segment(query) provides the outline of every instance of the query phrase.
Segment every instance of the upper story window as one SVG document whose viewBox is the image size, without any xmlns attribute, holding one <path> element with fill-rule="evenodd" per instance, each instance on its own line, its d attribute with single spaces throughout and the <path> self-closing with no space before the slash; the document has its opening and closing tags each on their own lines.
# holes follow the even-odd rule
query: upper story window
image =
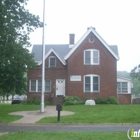
<svg viewBox="0 0 140 140">
<path fill-rule="evenodd" d="M 128 93 L 128 83 L 126 82 L 117 82 L 117 92 L 120 93 Z"/>
<path fill-rule="evenodd" d="M 84 92 L 99 92 L 100 91 L 100 87 L 99 89 L 100 85 L 100 77 L 97 75 L 85 75 L 84 78 Z"/>
<path fill-rule="evenodd" d="M 99 50 L 93 49 L 87 49 L 89 50 L 85 50 L 84 53 L 84 64 L 87 65 L 99 65 Z"/>
<path fill-rule="evenodd" d="M 56 57 L 54 56 L 50 56 L 49 59 L 49 67 L 51 68 L 55 68 L 56 66 Z"/>
<path fill-rule="evenodd" d="M 30 92 L 41 92 L 42 88 L 42 81 L 40 80 L 30 80 Z M 44 89 L 45 87 L 45 92 L 51 92 L 51 81 L 47 79 L 45 81 L 45 86 Z"/>
</svg>

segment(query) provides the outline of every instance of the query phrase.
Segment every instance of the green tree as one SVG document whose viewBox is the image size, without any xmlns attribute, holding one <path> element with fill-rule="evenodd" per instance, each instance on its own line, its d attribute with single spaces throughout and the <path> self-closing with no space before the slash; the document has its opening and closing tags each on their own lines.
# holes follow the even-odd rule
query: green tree
<svg viewBox="0 0 140 140">
<path fill-rule="evenodd" d="M 130 74 L 132 78 L 136 78 L 136 79 L 140 80 L 140 64 L 137 66 L 133 69 L 132 69 Z"/>
<path fill-rule="evenodd" d="M 6 94 L 13 93 L 19 94 L 26 90 L 26 77 L 24 76 L 28 71 L 29 68 L 33 68 L 35 65 L 35 63 L 33 59 L 33 55 L 28 52 L 30 51 L 26 48 L 31 45 L 29 41 L 29 37 L 30 33 L 34 31 L 37 28 L 42 27 L 43 23 L 39 21 L 39 16 L 36 16 L 30 13 L 29 12 L 29 11 L 24 8 L 27 4 L 28 0 L 0 0 L 0 88 L 1 94 L 6 93 Z"/>
<path fill-rule="evenodd" d="M 132 90 L 132 94 L 137 94 L 135 95 L 140 94 L 140 65 L 136 66 L 133 70 L 132 68 L 130 75 L 132 79 L 133 86 Z"/>
<path fill-rule="evenodd" d="M 132 94 L 138 95 L 139 93 L 140 95 L 140 81 L 139 80 L 135 78 L 136 79 L 132 79 L 133 86 L 132 90 Z"/>
</svg>

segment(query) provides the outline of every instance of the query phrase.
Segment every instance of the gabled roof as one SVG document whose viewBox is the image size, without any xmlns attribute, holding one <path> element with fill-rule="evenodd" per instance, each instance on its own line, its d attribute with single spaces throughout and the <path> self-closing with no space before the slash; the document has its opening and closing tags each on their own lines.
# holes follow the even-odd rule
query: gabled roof
<svg viewBox="0 0 140 140">
<path fill-rule="evenodd" d="M 51 48 L 47 54 L 45 55 L 45 59 L 53 52 L 58 59 L 60 60 L 63 65 L 66 65 L 65 61 L 55 50 Z M 38 65 L 41 65 L 42 64 L 42 60 L 38 62 Z"/>
<path fill-rule="evenodd" d="M 92 32 L 101 42 L 108 50 L 118 61 L 119 58 L 118 49 L 116 45 L 108 45 L 102 38 L 95 30 L 93 27 L 90 27 L 77 43 L 71 48 L 70 46 L 69 48 L 69 44 L 52 44 L 48 45 L 50 44 L 45 45 L 45 58 L 47 58 L 52 51 L 56 56 L 62 63 L 64 65 L 66 65 L 66 61 L 71 55 L 79 46 L 88 35 Z M 32 53 L 34 54 L 34 60 L 40 65 L 42 62 L 42 45 L 33 45 Z"/>
<path fill-rule="evenodd" d="M 86 32 L 81 38 L 69 52 L 65 57 L 65 60 L 67 60 L 72 54 L 80 45 L 88 35 L 92 32 L 101 42 L 108 50 L 117 60 L 119 59 L 118 50 L 116 45 L 109 46 L 102 38 L 95 30 L 93 27 L 90 27 Z"/>
<path fill-rule="evenodd" d="M 45 59 L 48 57 L 51 52 L 53 52 L 62 63 L 63 64 L 65 65 L 66 64 L 64 58 L 65 56 L 71 49 L 68 44 L 64 44 L 60 45 L 62 44 L 58 45 L 54 44 L 55 45 L 50 44 L 52 45 L 45 45 Z M 34 55 L 34 59 L 37 63 L 38 61 L 39 66 L 42 62 L 42 45 L 34 45 L 32 51 L 32 52 Z"/>
</svg>

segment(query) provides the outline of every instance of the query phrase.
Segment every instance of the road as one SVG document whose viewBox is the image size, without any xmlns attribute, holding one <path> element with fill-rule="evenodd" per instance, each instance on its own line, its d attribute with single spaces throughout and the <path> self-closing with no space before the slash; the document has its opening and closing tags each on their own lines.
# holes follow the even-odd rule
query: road
<svg viewBox="0 0 140 140">
<path fill-rule="evenodd" d="M 117 124 L 107 125 L 109 124 L 99 125 L 100 124 L 96 125 L 95 124 L 93 125 L 63 125 L 60 124 L 56 125 L 28 125 L 12 124 L 0 124 L 0 132 L 12 132 L 29 131 L 85 131 L 83 132 L 89 131 L 93 131 L 98 132 L 96 131 L 102 132 L 100 131 L 110 132 L 114 132 L 114 131 L 118 132 L 123 131 L 121 132 L 126 132 L 129 130 L 127 129 L 134 128 L 135 130 L 139 130 L 140 128 L 140 124 L 127 124 L 123 125 L 121 124 Z"/>
</svg>

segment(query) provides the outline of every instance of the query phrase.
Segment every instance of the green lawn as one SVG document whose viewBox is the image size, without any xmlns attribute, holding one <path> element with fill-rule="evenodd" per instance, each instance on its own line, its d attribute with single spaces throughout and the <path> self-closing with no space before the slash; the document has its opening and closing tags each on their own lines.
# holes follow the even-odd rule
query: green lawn
<svg viewBox="0 0 140 140">
<path fill-rule="evenodd" d="M 16 105 L 4 104 L 0 104 L 0 123 L 2 123 L 11 122 L 19 119 L 23 117 L 23 116 L 8 115 L 8 113 L 13 112 L 19 111 L 34 110 L 39 110 L 40 108 L 40 106 L 34 105 L 19 105 L 21 104 Z"/>
<path fill-rule="evenodd" d="M 140 105 L 101 105 L 91 106 L 79 105 L 76 105 L 72 106 L 64 106 L 63 109 L 64 110 L 75 112 L 75 114 L 73 115 L 65 116 L 61 116 L 60 121 L 60 123 L 70 124 L 73 123 L 140 123 Z M 57 117 L 46 117 L 36 123 L 57 123 Z"/>
<path fill-rule="evenodd" d="M 65 110 L 75 112 L 75 115 L 63 116 L 60 117 L 60 121 L 59 123 L 69 124 L 76 123 L 99 123 L 140 123 L 140 105 L 100 105 L 92 106 L 79 105 L 75 105 L 71 106 L 63 106 L 63 110 Z M 8 113 L 12 112 L 30 110 L 38 110 L 40 109 L 40 105 L 6 105 L 0 104 L 0 122 L 6 123 L 7 122 L 11 122 L 19 119 L 23 117 L 22 116 L 8 115 Z M 57 123 L 57 117 L 46 117 L 37 122 L 38 123 Z"/>
<path fill-rule="evenodd" d="M 4 135 L 0 137 L 0 140 L 128 140 L 126 132 L 19 132 L 17 133 L 11 133 Z"/>
</svg>

